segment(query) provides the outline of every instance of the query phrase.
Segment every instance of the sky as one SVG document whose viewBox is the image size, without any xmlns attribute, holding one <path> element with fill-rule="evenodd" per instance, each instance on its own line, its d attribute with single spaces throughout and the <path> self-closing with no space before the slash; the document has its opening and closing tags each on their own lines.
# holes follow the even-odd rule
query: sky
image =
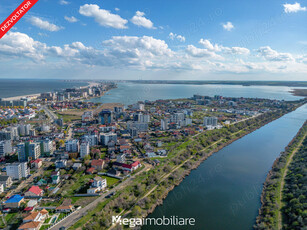
<svg viewBox="0 0 307 230">
<path fill-rule="evenodd" d="M 70 79 L 175 80 L 307 80 L 307 0 L 276 0 L 272 1 L 258 0 L 154 0 L 40 0 L 0 41 L 0 78 L 41 78 Z M 0 0 L 0 23 L 4 21 L 22 1 L 14 0 Z"/>
</svg>

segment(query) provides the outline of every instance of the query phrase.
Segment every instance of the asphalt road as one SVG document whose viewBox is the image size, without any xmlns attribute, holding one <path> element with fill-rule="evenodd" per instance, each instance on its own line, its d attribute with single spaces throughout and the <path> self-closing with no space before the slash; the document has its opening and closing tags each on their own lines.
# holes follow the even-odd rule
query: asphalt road
<svg viewBox="0 0 307 230">
<path fill-rule="evenodd" d="M 64 227 L 67 229 L 73 225 L 80 219 L 87 214 L 90 210 L 95 208 L 99 203 L 104 201 L 108 198 L 104 198 L 107 196 L 112 193 L 115 193 L 128 185 L 136 176 L 145 171 L 150 169 L 151 165 L 145 164 L 145 167 L 140 171 L 134 175 L 130 177 L 120 184 L 114 188 L 108 191 L 110 192 L 107 193 L 102 195 L 98 198 L 84 207 L 79 210 L 76 211 L 68 217 L 62 222 L 53 226 L 48 230 L 58 230 L 62 227 Z"/>
<path fill-rule="evenodd" d="M 46 107 L 45 105 L 40 108 L 43 110 L 44 110 L 51 120 L 51 122 L 53 122 L 57 119 L 58 119 L 57 115 L 52 112 L 52 111 L 47 108 L 47 105 Z"/>
</svg>

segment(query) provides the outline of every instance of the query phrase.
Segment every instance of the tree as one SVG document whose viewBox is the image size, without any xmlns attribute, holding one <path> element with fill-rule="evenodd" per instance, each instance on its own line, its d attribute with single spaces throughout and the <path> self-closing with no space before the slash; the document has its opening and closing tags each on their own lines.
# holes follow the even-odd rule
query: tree
<svg viewBox="0 0 307 230">
<path fill-rule="evenodd" d="M 86 155 L 84 158 L 84 160 L 85 162 L 91 160 L 91 156 L 90 155 Z"/>
<path fill-rule="evenodd" d="M 61 147 L 63 147 L 65 143 L 66 142 L 62 139 L 58 141 L 60 142 L 59 143 Z"/>
<path fill-rule="evenodd" d="M 140 215 L 142 212 L 142 210 L 140 206 L 136 205 L 136 207 L 135 205 L 132 211 L 133 216 L 137 216 L 136 217 Z"/>
</svg>

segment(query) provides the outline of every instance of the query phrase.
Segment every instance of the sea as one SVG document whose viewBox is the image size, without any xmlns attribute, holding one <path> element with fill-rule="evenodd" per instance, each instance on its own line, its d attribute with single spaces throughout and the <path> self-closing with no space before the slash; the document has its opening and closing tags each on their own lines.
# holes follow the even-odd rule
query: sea
<svg viewBox="0 0 307 230">
<path fill-rule="evenodd" d="M 68 88 L 78 87 L 82 86 L 86 86 L 87 84 L 86 82 L 70 81 L 46 79 L 0 79 L 0 98 L 4 98 L 34 94 L 46 92 L 52 92 L 63 89 Z"/>
</svg>

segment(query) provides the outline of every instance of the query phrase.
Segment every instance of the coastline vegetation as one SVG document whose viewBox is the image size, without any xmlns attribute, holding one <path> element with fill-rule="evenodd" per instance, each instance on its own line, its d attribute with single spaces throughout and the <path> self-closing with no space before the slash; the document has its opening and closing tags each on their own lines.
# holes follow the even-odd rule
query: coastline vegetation
<svg viewBox="0 0 307 230">
<path fill-rule="evenodd" d="M 290 92 L 295 96 L 298 96 L 307 97 L 307 89 L 294 89 Z"/>
<path fill-rule="evenodd" d="M 259 216 L 257 217 L 256 224 L 254 227 L 256 230 L 273 229 L 304 229 L 306 225 L 307 211 L 306 213 L 307 201 L 306 197 L 307 189 L 306 191 L 307 171 L 307 122 L 305 122 L 303 126 L 281 154 L 279 158 L 275 160 L 271 170 L 268 175 L 264 184 L 261 199 L 262 205 L 259 211 Z"/>
</svg>

